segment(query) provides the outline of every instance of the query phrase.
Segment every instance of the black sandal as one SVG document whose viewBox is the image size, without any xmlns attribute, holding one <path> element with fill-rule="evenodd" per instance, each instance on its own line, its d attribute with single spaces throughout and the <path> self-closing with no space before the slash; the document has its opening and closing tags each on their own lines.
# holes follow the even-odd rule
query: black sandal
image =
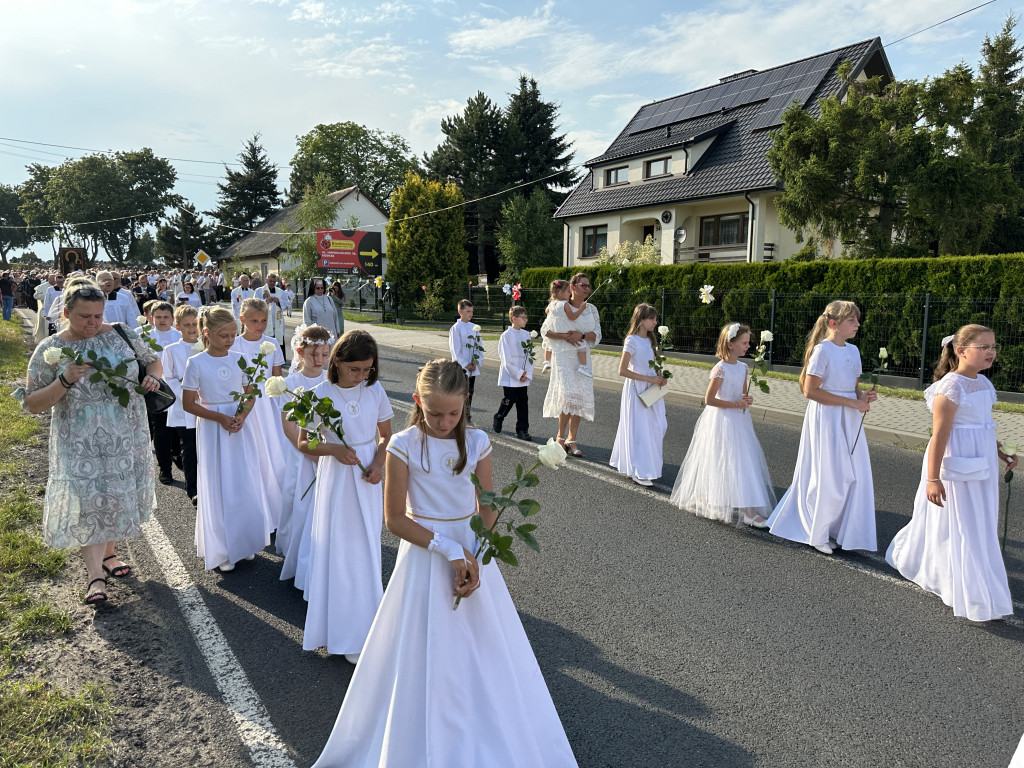
<svg viewBox="0 0 1024 768">
<path fill-rule="evenodd" d="M 117 578 L 123 578 L 131 574 L 131 565 L 123 564 L 112 568 L 102 565 L 103 570 L 108 574 Z M 103 563 L 113 559 L 118 559 L 116 555 L 111 555 L 103 559 Z"/>
<path fill-rule="evenodd" d="M 108 600 L 108 596 L 105 591 L 98 591 L 87 595 L 84 601 L 86 605 L 95 605 L 106 602 Z M 87 586 L 87 594 L 93 583 L 102 582 L 105 586 L 108 581 L 104 578 L 98 578 L 92 580 Z"/>
</svg>

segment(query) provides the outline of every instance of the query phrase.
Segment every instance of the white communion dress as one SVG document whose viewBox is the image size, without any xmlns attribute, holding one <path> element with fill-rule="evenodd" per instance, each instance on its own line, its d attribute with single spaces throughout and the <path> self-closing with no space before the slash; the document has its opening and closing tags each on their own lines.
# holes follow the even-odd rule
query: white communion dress
<svg viewBox="0 0 1024 768">
<path fill-rule="evenodd" d="M 258 385 L 262 395 L 255 398 L 247 424 L 251 422 L 259 449 L 259 471 L 261 485 L 267 501 L 268 516 L 267 525 L 269 533 L 278 527 L 283 501 L 282 487 L 288 446 L 281 424 L 279 398 L 271 398 L 265 394 L 265 381 Z M 249 341 L 238 335 L 231 349 L 243 355 L 248 365 L 260 354 L 259 346 L 266 341 L 272 342 L 276 348 L 273 353 L 265 357 L 267 364 L 266 377 L 269 378 L 273 367 L 283 365 L 283 354 L 276 340 L 264 335 L 260 340 Z"/>
<path fill-rule="evenodd" d="M 265 523 L 268 513 L 259 478 L 259 460 L 254 431 L 247 416 L 241 431 L 230 433 L 214 420 L 198 417 L 196 426 L 198 495 L 195 540 L 197 555 L 205 560 L 205 568 L 209 570 L 226 563 L 235 563 L 260 551 L 270 542 Z M 238 405 L 231 397 L 231 392 L 240 392 L 245 385 L 245 377 L 237 363 L 241 355 L 229 351 L 225 357 L 214 357 L 205 352 L 190 357 L 185 366 L 181 390 L 198 392 L 200 405 L 219 413 L 234 416 Z"/>
<path fill-rule="evenodd" d="M 939 474 L 947 497 L 941 508 L 927 500 L 927 470 L 930 445 L 925 455 L 911 522 L 897 533 L 886 552 L 886 560 L 906 578 L 939 597 L 953 609 L 954 615 L 976 621 L 985 621 L 1013 614 L 1013 604 L 998 536 L 1000 466 L 996 446 L 996 426 L 992 420 L 991 409 L 996 400 L 996 392 L 990 381 L 981 373 L 974 380 L 951 371 L 924 392 L 928 409 L 934 410 L 935 396 L 942 395 L 958 406 Z"/>
<path fill-rule="evenodd" d="M 666 409 L 664 399 L 659 400 L 648 408 L 640 399 L 640 394 L 649 388 L 656 385 L 631 379 L 625 379 L 621 395 L 619 421 L 609 464 L 621 474 L 644 480 L 652 480 L 661 477 L 663 465 L 663 443 L 667 428 Z M 628 335 L 624 342 L 623 351 L 630 353 L 629 370 L 640 375 L 654 375 L 654 370 L 651 365 L 655 355 L 650 339 L 636 335 Z"/>
<path fill-rule="evenodd" d="M 866 438 L 862 432 L 858 437 L 862 414 L 855 408 L 808 401 L 803 422 L 797 460 L 792 483 L 768 520 L 771 533 L 789 540 L 814 546 L 825 544 L 833 537 L 841 548 L 875 551 L 877 547 L 872 473 Z M 813 349 L 806 374 L 820 377 L 822 390 L 847 398 L 857 398 L 857 383 L 862 370 L 859 350 L 851 344 L 838 345 L 826 339 Z"/>
<path fill-rule="evenodd" d="M 302 647 L 309 651 L 325 646 L 330 654 L 356 654 L 361 651 L 383 594 L 381 556 L 381 536 L 383 521 L 383 485 L 366 482 L 358 466 L 343 464 L 332 456 L 321 456 L 318 461 L 310 534 L 300 541 L 295 586 L 303 590 L 308 604 Z M 387 394 L 379 382 L 369 385 L 364 381 L 351 388 L 342 388 L 325 380 L 312 391 L 319 397 L 329 398 L 342 415 L 345 439 L 364 467 L 368 467 L 376 453 L 379 423 L 389 421 L 394 415 Z M 325 429 L 323 433 L 324 443 L 341 443 L 334 433 Z"/>
<path fill-rule="evenodd" d="M 744 516 L 767 518 L 776 505 L 776 498 L 763 452 L 753 428 L 750 410 L 706 406 L 697 421 L 688 451 L 675 481 L 670 500 L 678 507 L 715 520 L 740 523 Z M 709 379 L 722 379 L 717 399 L 733 402 L 741 400 L 749 369 L 745 364 L 720 361 L 711 370 Z"/>
<path fill-rule="evenodd" d="M 274 546 L 284 558 L 280 579 L 285 580 L 294 578 L 301 538 L 308 535 L 312 522 L 314 491 L 309 485 L 316 475 L 317 457 L 304 455 L 296 446 L 289 445 L 282 489 L 283 503 Z M 288 390 L 295 391 L 300 387 L 310 391 L 326 378 L 323 370 L 317 377 L 308 377 L 296 369 L 285 379 Z M 282 407 L 295 398 L 287 392 L 280 397 Z M 282 420 L 288 416 L 282 411 Z"/>
<path fill-rule="evenodd" d="M 577 765 L 536 659 L 496 562 L 481 567 L 479 589 L 453 610 L 453 567 L 440 555 L 402 540 L 394 570 L 332 732 L 315 768 L 452 768 L 470 766 L 493 768 L 572 768 Z M 393 436 L 387 451 L 409 467 L 408 514 L 420 524 L 475 551 L 475 537 L 468 523 L 475 510 L 475 491 L 469 476 L 492 450 L 485 432 L 469 428 L 466 437 L 467 463 L 461 474 L 452 474 L 459 457 L 454 440 L 433 439 L 414 426 Z"/>
</svg>

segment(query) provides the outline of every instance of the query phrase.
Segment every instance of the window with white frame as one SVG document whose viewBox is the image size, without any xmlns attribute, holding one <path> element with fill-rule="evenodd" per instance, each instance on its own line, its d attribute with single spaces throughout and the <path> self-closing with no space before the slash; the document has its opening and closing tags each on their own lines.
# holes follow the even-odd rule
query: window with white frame
<svg viewBox="0 0 1024 768">
<path fill-rule="evenodd" d="M 581 227 L 581 258 L 592 258 L 597 256 L 602 248 L 607 246 L 607 225 L 599 225 L 601 226 L 585 227 Z"/>
</svg>

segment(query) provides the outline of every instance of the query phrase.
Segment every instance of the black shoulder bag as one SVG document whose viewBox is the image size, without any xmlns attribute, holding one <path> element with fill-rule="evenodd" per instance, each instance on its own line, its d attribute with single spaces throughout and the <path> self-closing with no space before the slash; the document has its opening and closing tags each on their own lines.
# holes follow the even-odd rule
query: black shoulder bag
<svg viewBox="0 0 1024 768">
<path fill-rule="evenodd" d="M 148 414 L 157 414 L 166 411 L 177 399 L 166 381 L 159 377 L 154 377 L 160 386 L 158 391 L 147 391 L 144 397 Z M 111 325 L 128 345 L 134 355 L 135 349 L 124 330 L 121 323 L 115 323 Z M 141 359 L 135 357 L 139 370 L 138 378 L 140 386 L 146 375 L 146 367 Z"/>
</svg>

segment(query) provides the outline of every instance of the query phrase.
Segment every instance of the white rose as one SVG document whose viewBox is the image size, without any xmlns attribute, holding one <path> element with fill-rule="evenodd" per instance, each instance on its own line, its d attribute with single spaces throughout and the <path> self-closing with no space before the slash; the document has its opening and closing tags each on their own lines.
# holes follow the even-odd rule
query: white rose
<svg viewBox="0 0 1024 768">
<path fill-rule="evenodd" d="M 532 330 L 530 333 L 531 338 L 539 338 L 539 334 L 536 330 Z"/>
<path fill-rule="evenodd" d="M 260 344 L 259 349 L 260 353 L 267 355 L 273 354 L 276 349 L 276 345 L 270 341 L 265 341 Z"/>
<path fill-rule="evenodd" d="M 62 350 L 56 347 L 50 347 L 44 351 L 43 356 L 44 362 L 50 365 L 56 364 L 62 358 Z"/>
<path fill-rule="evenodd" d="M 302 395 L 305 391 L 305 387 L 303 386 L 299 386 L 292 390 L 294 395 L 298 397 Z"/>
<path fill-rule="evenodd" d="M 665 336 L 669 334 L 670 329 L 664 325 L 660 325 L 657 330 L 661 336 Z"/>
<path fill-rule="evenodd" d="M 631 261 L 627 258 L 626 258 L 622 260 L 621 265 L 623 267 L 627 267 L 631 265 Z"/>
<path fill-rule="evenodd" d="M 200 340 L 191 345 L 191 348 L 193 351 L 200 352 L 204 351 L 205 348 Z"/>
<path fill-rule="evenodd" d="M 480 334 L 481 330 L 481 326 L 477 324 L 475 324 L 472 329 L 475 334 Z"/>
<path fill-rule="evenodd" d="M 265 388 L 266 394 L 270 397 L 278 397 L 283 394 L 286 389 L 286 382 L 284 378 L 280 376 L 273 376 L 267 380 Z"/>
<path fill-rule="evenodd" d="M 760 341 L 763 343 L 769 343 L 773 341 L 773 335 L 771 331 L 767 330 L 763 330 L 760 335 Z"/>
<path fill-rule="evenodd" d="M 1020 449 L 1019 445 L 1013 442 L 1008 441 L 1004 441 L 1001 445 L 1002 452 L 1010 457 L 1015 456 L 1019 453 Z"/>
<path fill-rule="evenodd" d="M 538 449 L 538 460 L 545 466 L 554 469 L 558 469 L 558 466 L 566 460 L 566 453 L 564 447 L 553 438 L 549 438 L 548 443 Z"/>
<path fill-rule="evenodd" d="M 889 355 L 885 347 L 881 347 L 879 350 L 878 357 L 883 360 L 887 359 Z"/>
<path fill-rule="evenodd" d="M 136 319 L 137 324 L 141 327 L 147 324 L 149 319 L 144 315 L 139 315 Z"/>
</svg>

